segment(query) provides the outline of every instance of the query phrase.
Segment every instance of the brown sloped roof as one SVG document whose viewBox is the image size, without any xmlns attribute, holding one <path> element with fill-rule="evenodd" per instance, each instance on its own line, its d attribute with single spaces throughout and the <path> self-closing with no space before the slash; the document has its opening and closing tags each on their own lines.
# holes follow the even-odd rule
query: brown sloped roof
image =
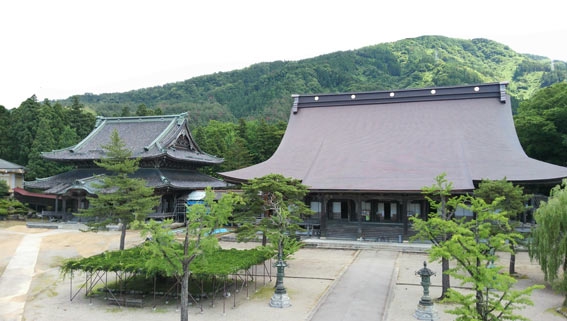
<svg viewBox="0 0 567 321">
<path fill-rule="evenodd" d="M 164 157 L 176 161 L 204 165 L 223 163 L 223 159 L 204 153 L 193 140 L 187 122 L 187 113 L 177 115 L 134 117 L 97 117 L 97 122 L 94 129 L 86 138 L 76 145 L 68 148 L 42 153 L 42 157 L 51 160 L 62 162 L 90 161 L 99 159 L 104 156 L 104 150 L 101 146 L 109 144 L 112 131 L 117 131 L 126 148 L 130 150 L 135 158 L 150 159 Z"/>
<path fill-rule="evenodd" d="M 473 181 L 485 179 L 503 179 L 520 182 L 557 181 L 567 176 L 567 168 L 546 163 L 527 157 L 518 140 L 513 121 L 510 102 L 505 92 L 505 82 L 470 86 L 447 87 L 380 92 L 296 96 L 287 129 L 280 145 L 272 157 L 264 162 L 250 167 L 220 174 L 228 181 L 239 182 L 273 173 L 299 179 L 312 190 L 375 191 L 420 191 L 422 187 L 432 185 L 435 177 L 442 173 L 446 173 L 455 190 L 473 190 Z"/>
</svg>

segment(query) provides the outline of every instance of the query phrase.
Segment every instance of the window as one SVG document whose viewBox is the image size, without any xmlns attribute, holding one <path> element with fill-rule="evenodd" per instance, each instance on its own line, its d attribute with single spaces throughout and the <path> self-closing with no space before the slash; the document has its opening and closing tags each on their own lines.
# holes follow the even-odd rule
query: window
<svg viewBox="0 0 567 321">
<path fill-rule="evenodd" d="M 313 201 L 311 202 L 310 203 L 310 208 L 313 212 L 318 213 L 322 212 L 321 211 L 321 202 Z"/>
<path fill-rule="evenodd" d="M 341 202 L 333 202 L 332 211 L 334 213 L 341 213 Z"/>
</svg>

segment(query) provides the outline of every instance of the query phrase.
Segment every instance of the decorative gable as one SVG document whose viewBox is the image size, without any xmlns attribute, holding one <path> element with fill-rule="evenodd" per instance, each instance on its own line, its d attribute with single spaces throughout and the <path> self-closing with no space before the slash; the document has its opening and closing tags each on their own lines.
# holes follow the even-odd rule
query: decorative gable
<svg viewBox="0 0 567 321">
<path fill-rule="evenodd" d="M 170 147 L 171 148 L 183 150 L 196 151 L 195 145 L 194 144 L 190 138 L 185 134 L 187 133 L 181 133 Z"/>
</svg>

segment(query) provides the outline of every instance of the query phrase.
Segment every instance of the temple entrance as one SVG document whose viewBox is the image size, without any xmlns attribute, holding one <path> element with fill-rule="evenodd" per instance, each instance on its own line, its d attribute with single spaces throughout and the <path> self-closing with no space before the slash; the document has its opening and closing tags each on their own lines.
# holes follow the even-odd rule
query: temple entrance
<svg viewBox="0 0 567 321">
<path fill-rule="evenodd" d="M 327 203 L 327 218 L 330 220 L 356 220 L 356 215 L 354 215 L 354 209 L 355 205 L 353 200 L 341 200 L 333 199 Z"/>
</svg>

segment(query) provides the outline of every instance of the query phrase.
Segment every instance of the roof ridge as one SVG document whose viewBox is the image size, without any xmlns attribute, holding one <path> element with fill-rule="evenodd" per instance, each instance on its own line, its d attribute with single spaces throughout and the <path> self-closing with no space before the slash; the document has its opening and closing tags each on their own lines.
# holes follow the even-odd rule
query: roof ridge
<svg viewBox="0 0 567 321">
<path fill-rule="evenodd" d="M 162 150 L 163 146 L 158 142 L 161 140 L 166 136 L 167 136 L 173 127 L 177 124 L 177 125 L 182 124 L 186 120 L 181 116 L 187 115 L 187 113 L 183 113 L 178 115 L 170 121 L 169 125 L 148 145 L 144 146 L 144 150 L 148 151 L 151 147 L 151 146 L 155 144 L 158 148 L 158 149 Z"/>
<path fill-rule="evenodd" d="M 291 95 L 294 99 L 292 110 L 294 114 L 297 113 L 299 108 L 324 107 L 355 105 L 381 104 L 409 102 L 433 101 L 484 98 L 498 98 L 501 103 L 505 103 L 507 99 L 506 90 L 507 82 L 476 84 L 469 85 L 438 87 L 416 88 L 393 90 L 339 93 L 327 94 L 321 94 Z"/>
</svg>

